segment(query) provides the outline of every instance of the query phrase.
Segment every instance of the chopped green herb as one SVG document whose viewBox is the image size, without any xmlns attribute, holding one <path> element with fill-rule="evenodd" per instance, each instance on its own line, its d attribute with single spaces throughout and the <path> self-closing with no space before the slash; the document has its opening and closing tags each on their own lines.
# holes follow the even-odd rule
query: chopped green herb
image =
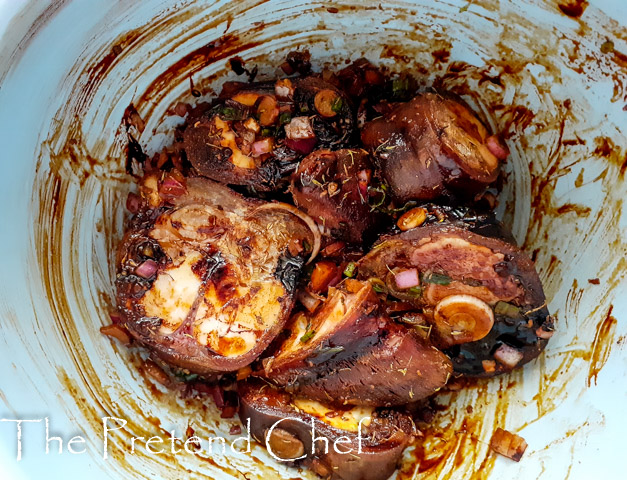
<svg viewBox="0 0 627 480">
<path fill-rule="evenodd" d="M 409 89 L 409 79 L 405 76 L 396 78 L 392 82 L 392 92 L 395 97 L 404 97 L 407 93 Z"/>
<path fill-rule="evenodd" d="M 384 287 L 378 284 L 373 284 L 373 290 L 377 293 L 384 293 L 385 291 Z"/>
<path fill-rule="evenodd" d="M 273 136 L 273 129 L 265 127 L 266 128 L 261 129 L 261 133 L 260 131 L 262 137 L 266 137 Z"/>
<path fill-rule="evenodd" d="M 376 293 L 387 293 L 387 288 L 385 284 L 381 279 L 375 278 L 370 278 L 369 281 L 370 282 L 373 289 Z"/>
<path fill-rule="evenodd" d="M 391 215 L 398 213 L 403 213 L 408 210 L 418 205 L 417 201 L 413 201 L 409 201 L 402 206 L 397 208 L 393 208 L 387 209 L 386 213 L 390 214 Z"/>
<path fill-rule="evenodd" d="M 323 354 L 330 357 L 331 356 L 338 353 L 342 352 L 345 348 L 342 346 L 337 346 L 335 347 L 328 347 L 320 349 L 317 356 Z"/>
<path fill-rule="evenodd" d="M 331 105 L 331 107 L 332 111 L 336 113 L 340 113 L 343 106 L 343 102 L 341 97 L 337 96 L 333 101 Z"/>
<path fill-rule="evenodd" d="M 499 315 L 503 315 L 509 317 L 517 317 L 520 313 L 520 308 L 512 304 L 502 301 L 498 301 L 495 306 L 494 309 L 495 314 Z"/>
<path fill-rule="evenodd" d="M 432 273 L 424 274 L 422 277 L 422 281 L 428 283 L 436 284 L 445 286 L 450 284 L 452 280 L 449 276 L 433 272 Z"/>
<path fill-rule="evenodd" d="M 308 253 L 310 252 L 312 247 L 311 246 L 307 240 L 303 240 L 302 243 L 303 248 L 306 253 Z M 313 268 L 313 263 L 312 266 Z"/>
<path fill-rule="evenodd" d="M 289 123 L 291 120 L 291 114 L 288 112 L 283 112 L 279 117 L 279 123 L 282 125 Z"/>
<path fill-rule="evenodd" d="M 423 333 L 423 335 L 426 331 L 426 337 L 429 338 L 432 330 L 432 325 L 414 325 L 415 329 L 420 333 Z"/>
<path fill-rule="evenodd" d="M 350 262 L 346 267 L 343 273 L 344 276 L 351 278 L 355 275 L 356 267 L 356 266 L 355 262 Z"/>
<path fill-rule="evenodd" d="M 459 12 L 462 13 L 468 10 L 470 6 L 472 3 L 472 1 L 469 1 L 468 3 L 460 8 Z"/>
<path fill-rule="evenodd" d="M 221 117 L 225 120 L 229 121 L 236 120 L 240 119 L 240 114 L 235 108 L 231 107 L 223 107 L 218 113 L 220 117 Z"/>
<path fill-rule="evenodd" d="M 299 338 L 301 343 L 305 343 L 311 339 L 315 334 L 316 333 L 315 330 L 309 330 Z"/>
<path fill-rule="evenodd" d="M 179 372 L 175 372 L 175 376 L 185 382 L 189 382 L 194 380 L 198 378 L 198 374 L 186 374 L 180 371 Z"/>
<path fill-rule="evenodd" d="M 405 293 L 413 297 L 420 297 L 422 294 L 422 288 L 418 286 L 414 286 L 406 290 Z"/>
<path fill-rule="evenodd" d="M 309 108 L 308 105 L 304 104 L 300 107 L 300 111 L 303 113 L 305 113 L 309 112 Z"/>
<path fill-rule="evenodd" d="M 380 196 L 373 195 L 369 195 L 369 200 L 371 197 L 375 198 L 379 197 L 375 202 L 371 203 L 369 202 L 370 208 L 371 206 L 371 211 L 380 210 L 384 210 L 382 206 L 385 202 L 386 198 L 386 189 L 382 187 L 368 187 L 368 192 L 380 193 Z"/>
</svg>

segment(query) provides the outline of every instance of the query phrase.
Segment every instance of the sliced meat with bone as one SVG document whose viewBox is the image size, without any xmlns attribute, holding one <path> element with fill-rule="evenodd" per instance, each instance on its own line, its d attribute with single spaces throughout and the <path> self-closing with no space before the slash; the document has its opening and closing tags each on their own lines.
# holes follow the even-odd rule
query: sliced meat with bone
<svg viewBox="0 0 627 480">
<path fill-rule="evenodd" d="M 385 237 L 357 264 L 358 278 L 369 280 L 393 297 L 410 302 L 425 315 L 433 327 L 432 338 L 451 356 L 455 371 L 469 375 L 488 376 L 508 371 L 533 359 L 543 350 L 553 329 L 539 277 L 530 258 L 517 247 L 500 239 L 482 236 L 458 225 L 445 222 L 413 229 L 398 235 Z M 405 272 L 411 272 L 416 281 L 404 283 L 411 276 Z M 398 283 L 400 277 L 404 281 L 401 289 Z M 512 349 L 519 354 L 512 355 Z"/>
<path fill-rule="evenodd" d="M 369 200 L 369 184 L 374 170 L 366 151 L 359 149 L 345 149 L 337 151 L 317 150 L 303 159 L 293 177 L 290 188 L 295 204 L 312 216 L 318 223 L 329 229 L 334 236 L 350 242 L 361 243 L 366 233 L 372 230 L 379 220 L 379 215 L 372 210 Z"/>
<path fill-rule="evenodd" d="M 118 250 L 117 296 L 119 309 L 131 334 L 167 362 L 200 374 L 237 370 L 253 361 L 280 331 L 292 307 L 294 291 L 307 252 L 293 257 L 288 248 L 290 241 L 313 241 L 310 229 L 296 216 L 288 212 L 267 207 L 272 204 L 244 198 L 225 187 L 205 179 L 191 178 L 179 186 L 178 195 L 163 199 L 165 181 L 153 174 L 143 178 L 141 187 L 143 200 L 142 209 L 133 219 Z"/>
<path fill-rule="evenodd" d="M 435 93 L 423 93 L 406 103 L 398 104 L 391 112 L 366 124 L 360 134 L 364 145 L 373 152 L 380 165 L 383 176 L 389 185 L 394 198 L 401 204 L 413 200 L 432 200 L 440 197 L 471 198 L 497 179 L 506 147 L 495 136 L 491 136 L 486 128 L 470 109 L 460 100 Z M 496 149 L 497 144 L 502 148 Z"/>
<path fill-rule="evenodd" d="M 294 465 L 306 466 L 322 477 L 333 480 L 385 480 L 394 472 L 404 450 L 413 439 L 415 428 L 409 415 L 391 410 L 376 410 L 370 407 L 356 407 L 339 409 L 300 397 L 294 397 L 267 384 L 248 381 L 239 385 L 240 407 L 240 419 L 245 426 L 250 421 L 250 435 L 267 448 L 273 456 Z"/>
<path fill-rule="evenodd" d="M 452 370 L 450 361 L 445 355 L 411 330 L 392 321 L 381 312 L 376 296 L 368 283 L 348 280 L 345 284 L 331 290 L 327 300 L 311 318 L 301 313 L 289 326 L 291 334 L 283 343 L 274 357 L 264 360 L 266 377 L 289 391 L 320 401 L 349 405 L 389 406 L 411 403 L 429 396 L 446 384 Z"/>
</svg>

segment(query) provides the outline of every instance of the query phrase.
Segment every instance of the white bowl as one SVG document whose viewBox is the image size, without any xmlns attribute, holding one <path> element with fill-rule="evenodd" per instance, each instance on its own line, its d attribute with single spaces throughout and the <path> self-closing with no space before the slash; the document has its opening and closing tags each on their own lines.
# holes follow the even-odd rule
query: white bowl
<svg viewBox="0 0 627 480">
<path fill-rule="evenodd" d="M 49 419 L 49 434 L 63 438 L 62 454 L 54 442 L 46 454 L 45 422 L 23 424 L 22 460 L 17 461 L 16 423 L 0 422 L 0 478 L 68 478 L 89 471 L 90 478 L 313 478 L 312 474 L 277 465 L 258 444 L 248 453 L 220 455 L 149 454 L 140 446 L 131 454 L 131 436 L 168 438 L 168 430 L 182 437 L 189 424 L 201 438 L 226 435 L 235 420 L 223 421 L 211 403 L 183 401 L 156 385 L 137 368 L 140 357 L 99 334 L 113 300 L 112 254 L 123 227 L 123 201 L 133 182 L 124 174 L 121 120 L 125 108 L 133 101 L 148 124 L 139 141 L 152 153 L 165 143 L 177 120 L 168 109 L 179 100 L 191 101 L 189 74 L 197 88 L 209 95 L 224 79 L 236 77 L 227 67 L 227 58 L 236 54 L 260 67 L 260 76 L 271 76 L 286 53 L 297 47 L 308 47 L 317 67 L 363 56 L 394 69 L 414 69 L 425 84 L 437 83 L 463 94 L 496 130 L 505 132 L 512 153 L 499 212 L 524 247 L 534 257 L 559 328 L 543 356 L 520 370 L 439 399 L 453 404 L 438 416 L 422 447 L 408 451 L 398 478 L 622 478 L 627 393 L 625 340 L 627 220 L 624 215 L 627 115 L 627 10 L 623 0 L 592 1 L 580 18 L 567 17 L 556 4 L 579 4 L 576 0 L 414 0 L 350 1 L 324 4 L 305 0 L 177 1 L 95 1 L 0 2 L 0 133 L 3 147 L 0 197 L 3 208 L 0 250 L 5 252 L 0 273 L 0 419 Z M 520 433 L 530 445 L 520 464 L 491 454 L 486 444 L 497 425 Z M 126 419 L 126 426 L 108 434 L 108 459 L 103 458 L 102 420 L 106 415 Z M 68 453 L 67 440 L 77 435 L 85 438 L 84 454 Z"/>
</svg>

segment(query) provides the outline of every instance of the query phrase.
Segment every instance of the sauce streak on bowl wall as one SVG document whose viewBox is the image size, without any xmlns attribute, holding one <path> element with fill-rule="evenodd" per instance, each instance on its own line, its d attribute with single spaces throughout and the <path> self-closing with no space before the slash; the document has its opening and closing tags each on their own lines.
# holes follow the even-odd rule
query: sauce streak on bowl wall
<svg viewBox="0 0 627 480">
<path fill-rule="evenodd" d="M 621 236 L 620 214 L 625 193 L 625 119 L 621 116 L 627 92 L 626 48 L 620 26 L 591 6 L 574 16 L 553 2 L 477 0 L 444 3 L 350 2 L 330 9 L 302 1 L 243 1 L 235 3 L 218 2 L 209 6 L 198 1 L 160 12 L 150 1 L 131 7 L 118 5 L 107 13 L 59 84 L 48 116 L 38 121 L 42 126 L 31 205 L 33 262 L 27 267 L 36 323 L 51 333 L 26 347 L 41 371 L 64 386 L 63 411 L 96 440 L 101 430 L 101 416 L 110 415 L 130 420 L 125 428 L 111 433 L 111 458 L 106 462 L 94 453 L 93 462 L 109 473 L 148 478 L 174 476 L 187 469 L 192 477 L 271 478 L 291 475 L 257 445 L 249 455 L 224 456 L 129 453 L 131 436 L 166 435 L 173 426 L 180 435 L 190 426 L 200 438 L 229 434 L 230 424 L 219 420 L 216 408 L 193 399 L 179 400 L 136 369 L 140 353 L 127 353 L 103 339 L 97 328 L 106 322 L 113 295 L 110 252 L 114 251 L 122 231 L 123 200 L 132 184 L 123 167 L 124 134 L 118 127 L 126 106 L 134 102 L 146 126 L 136 139 L 152 154 L 165 143 L 177 120 L 172 110 L 179 101 L 193 102 L 190 78 L 196 91 L 210 96 L 226 78 L 235 79 L 227 60 L 235 54 L 259 69 L 258 78 L 275 74 L 269 68 L 293 48 L 308 48 L 317 64 L 335 64 L 349 54 L 395 69 L 412 69 L 423 82 L 462 94 L 495 130 L 505 132 L 512 154 L 506 169 L 508 177 L 499 212 L 537 263 L 552 310 L 557 312 L 560 337 L 541 358 L 508 377 L 479 382 L 468 390 L 441 394 L 438 403 L 453 405 L 435 416 L 439 428 L 429 429 L 402 466 L 400 478 L 442 478 L 454 472 L 455 478 L 487 478 L 503 472 L 486 445 L 497 426 L 517 431 L 560 414 L 560 407 L 592 383 L 613 348 L 612 323 L 596 328 L 604 320 L 625 276 L 625 244 Z M 578 439 L 603 428 L 588 404 L 567 420 L 566 431 L 527 438 L 530 447 L 523 466 L 507 466 L 508 475 L 516 476 L 515 468 L 525 468 L 528 476 L 545 464 L 555 479 L 567 476 L 570 462 L 555 460 L 581 454 Z M 61 1 L 34 24 L 13 59 L 19 61 L 30 47 L 28 39 L 63 21 L 62 13 L 78 7 Z M 26 330 L 26 321 L 7 314 L 7 329 Z M 529 398 L 523 384 L 530 384 L 537 395 Z M 587 278 L 599 278 L 599 285 L 587 284 Z M 581 85 L 597 85 L 592 91 Z M 455 405 L 471 406 L 461 411 Z"/>
</svg>

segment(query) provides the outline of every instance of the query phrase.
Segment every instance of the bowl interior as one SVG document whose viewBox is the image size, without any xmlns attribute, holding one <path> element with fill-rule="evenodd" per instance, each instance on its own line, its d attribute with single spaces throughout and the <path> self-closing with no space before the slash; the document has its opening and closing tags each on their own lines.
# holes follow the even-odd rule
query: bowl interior
<svg viewBox="0 0 627 480">
<path fill-rule="evenodd" d="M 558 316 L 558 331 L 543 355 L 520 371 L 440 396 L 438 402 L 452 406 L 440 414 L 422 443 L 407 452 L 398 478 L 499 478 L 566 478 L 574 459 L 580 462 L 576 478 L 613 462 L 607 449 L 590 449 L 585 439 L 603 438 L 617 446 L 624 422 L 616 396 L 617 382 L 625 383 L 624 325 L 615 320 L 625 311 L 625 219 L 621 210 L 626 189 L 627 75 L 626 10 L 615 21 L 592 4 L 580 16 L 551 2 L 478 0 L 344 2 L 334 6 L 302 0 L 146 2 L 101 2 L 60 2 L 52 7 L 33 7 L 8 26 L 0 71 L 0 129 L 9 139 L 0 194 L 6 206 L 6 221 L 0 243 L 9 252 L 1 277 L 3 286 L 0 358 L 14 366 L 0 386 L 0 400 L 9 412 L 48 415 L 65 432 L 81 429 L 87 441 L 87 454 L 72 457 L 72 465 L 98 465 L 96 478 L 176 478 L 184 468 L 191 478 L 315 478 L 276 463 L 258 444 L 250 452 L 174 453 L 168 448 L 158 456 L 139 449 L 130 454 L 131 437 L 184 437 L 189 426 L 201 438 L 221 436 L 234 441 L 228 430 L 237 420 L 222 420 L 212 404 L 194 399 L 183 399 L 155 384 L 139 367 L 143 353 L 111 343 L 99 333 L 113 302 L 113 253 L 123 230 L 124 200 L 134 184 L 124 171 L 125 134 L 120 126 L 125 108 L 133 102 L 147 125 L 138 140 L 150 155 L 172 141 L 172 129 L 183 120 L 172 111 L 178 101 L 194 103 L 214 94 L 225 79 L 239 79 L 228 67 L 228 59 L 236 55 L 259 68 L 258 78 L 272 78 L 289 50 L 309 49 L 316 69 L 339 66 L 363 56 L 392 70 L 411 70 L 425 86 L 437 86 L 463 95 L 493 129 L 503 132 L 511 151 L 498 212 L 534 260 L 544 284 L 550 310 Z M 497 426 L 520 432 L 531 446 L 520 465 L 490 455 L 487 442 Z M 108 459 L 102 455 L 102 417 L 122 418 L 128 423 L 109 434 Z M 32 477 L 43 470 L 41 462 L 23 462 L 18 468 Z M 12 438 L 1 436 L 0 449 L 15 454 Z M 192 97 L 190 82 L 203 96 Z M 33 442 L 33 456 L 42 449 Z"/>
</svg>

